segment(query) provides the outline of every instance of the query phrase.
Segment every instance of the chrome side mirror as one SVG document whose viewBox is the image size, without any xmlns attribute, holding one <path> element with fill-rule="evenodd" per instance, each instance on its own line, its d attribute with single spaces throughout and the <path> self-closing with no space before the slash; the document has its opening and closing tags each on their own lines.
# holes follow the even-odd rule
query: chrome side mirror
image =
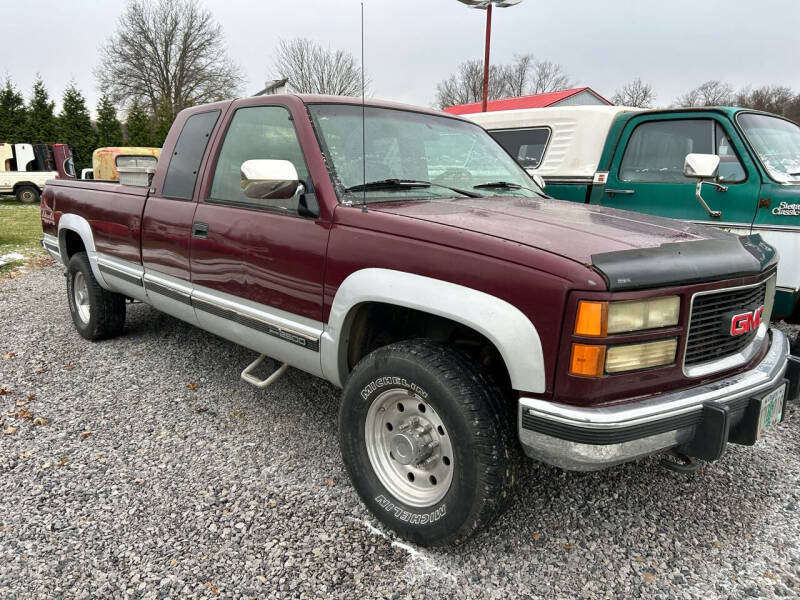
<svg viewBox="0 0 800 600">
<path fill-rule="evenodd" d="M 288 160 L 277 160 L 259 159 L 245 161 L 241 166 L 241 187 L 246 197 L 257 200 L 287 200 L 297 197 L 304 192 L 294 165 Z"/>
<path fill-rule="evenodd" d="M 686 155 L 683 172 L 686 177 L 705 179 L 712 179 L 716 177 L 719 168 L 720 160 L 719 156 L 712 154 L 705 154 L 691 153 Z"/>
<path fill-rule="evenodd" d="M 546 184 L 544 179 L 541 175 L 537 174 L 531 174 L 531 176 L 536 185 L 543 190 L 545 189 Z"/>
<path fill-rule="evenodd" d="M 702 196 L 702 188 L 703 184 L 714 186 L 720 192 L 726 192 L 728 187 L 712 181 L 707 180 L 716 178 L 719 169 L 720 159 L 719 155 L 709 154 L 690 153 L 686 155 L 683 172 L 684 176 L 698 179 L 695 192 L 696 198 L 701 205 L 706 211 L 709 216 L 713 218 L 720 218 L 722 215 L 721 211 L 713 210 L 710 208 Z"/>
</svg>

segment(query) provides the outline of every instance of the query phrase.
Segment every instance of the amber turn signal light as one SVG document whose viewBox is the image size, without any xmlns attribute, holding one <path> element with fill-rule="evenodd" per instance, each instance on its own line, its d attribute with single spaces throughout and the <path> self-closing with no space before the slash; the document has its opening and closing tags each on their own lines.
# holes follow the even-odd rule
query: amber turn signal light
<svg viewBox="0 0 800 600">
<path fill-rule="evenodd" d="M 599 377 L 603 376 L 606 351 L 606 347 L 601 345 L 573 344 L 570 362 L 570 374 L 585 377 Z"/>
<path fill-rule="evenodd" d="M 578 303 L 578 308 L 574 331 L 575 335 L 598 337 L 607 336 L 608 312 L 608 302 L 590 301 L 583 300 Z"/>
</svg>

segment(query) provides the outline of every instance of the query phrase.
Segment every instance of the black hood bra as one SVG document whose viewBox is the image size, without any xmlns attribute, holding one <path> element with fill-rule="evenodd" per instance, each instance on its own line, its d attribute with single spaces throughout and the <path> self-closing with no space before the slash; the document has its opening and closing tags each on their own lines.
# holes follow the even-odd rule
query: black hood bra
<svg viewBox="0 0 800 600">
<path fill-rule="evenodd" d="M 633 290 L 735 278 L 756 275 L 778 263 L 778 252 L 763 240 L 759 234 L 739 236 L 663 244 L 659 247 L 624 250 L 591 255 L 593 268 L 605 278 L 610 291 Z"/>
</svg>

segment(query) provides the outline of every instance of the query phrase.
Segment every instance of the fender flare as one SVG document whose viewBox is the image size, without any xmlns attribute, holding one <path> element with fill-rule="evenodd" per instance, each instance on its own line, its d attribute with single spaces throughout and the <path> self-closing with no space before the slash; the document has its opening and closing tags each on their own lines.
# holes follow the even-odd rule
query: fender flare
<svg viewBox="0 0 800 600">
<path fill-rule="evenodd" d="M 93 273 L 95 277 L 102 287 L 108 289 L 108 286 L 103 277 L 97 262 L 97 254 L 92 233 L 91 226 L 85 218 L 75 214 L 69 213 L 62 215 L 58 222 L 58 242 L 61 259 L 65 267 L 69 264 L 69 258 L 67 255 L 65 240 L 66 231 L 73 231 L 79 235 L 83 243 L 87 253 Z"/>
<path fill-rule="evenodd" d="M 405 272 L 379 268 L 366 268 L 350 274 L 338 288 L 333 301 L 328 322 L 320 339 L 321 367 L 326 379 L 341 388 L 347 377 L 346 350 L 349 321 L 359 305 L 369 302 L 377 302 L 409 308 L 447 318 L 476 330 L 492 342 L 501 354 L 510 377 L 513 390 L 542 394 L 545 390 L 545 373 L 543 352 L 538 332 L 527 316 L 514 306 L 501 299 L 477 290 L 449 282 Z"/>
</svg>

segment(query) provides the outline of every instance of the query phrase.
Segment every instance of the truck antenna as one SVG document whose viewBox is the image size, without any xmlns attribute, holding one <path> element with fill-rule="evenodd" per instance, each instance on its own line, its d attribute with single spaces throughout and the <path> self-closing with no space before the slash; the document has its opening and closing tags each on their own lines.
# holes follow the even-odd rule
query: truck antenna
<svg viewBox="0 0 800 600">
<path fill-rule="evenodd" d="M 361 1 L 361 88 L 362 110 L 362 171 L 364 187 L 362 191 L 362 212 L 367 212 L 366 193 L 366 165 L 365 132 L 365 86 L 364 63 L 364 3 Z"/>
</svg>

